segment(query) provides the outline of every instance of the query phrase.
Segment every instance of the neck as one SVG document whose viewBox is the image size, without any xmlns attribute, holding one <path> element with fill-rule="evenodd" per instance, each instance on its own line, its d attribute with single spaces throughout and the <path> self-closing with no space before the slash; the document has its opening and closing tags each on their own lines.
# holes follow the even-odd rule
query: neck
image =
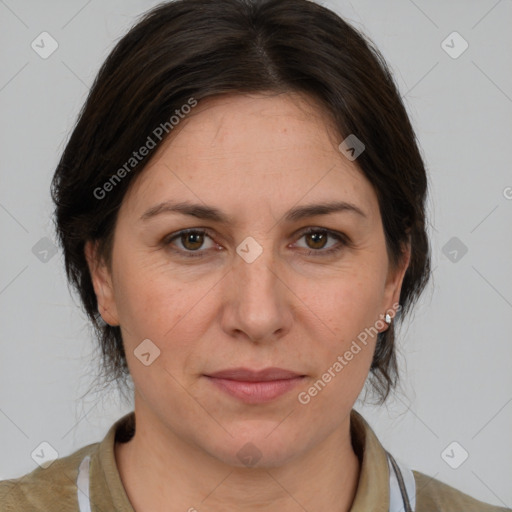
<svg viewBox="0 0 512 512">
<path fill-rule="evenodd" d="M 115 455 L 122 482 L 135 511 L 152 510 L 156 512 L 173 510 L 193 512 L 203 510 L 215 512 L 223 510 L 295 512 L 299 510 L 329 510 L 339 512 L 349 511 L 356 493 L 361 463 L 353 450 L 350 435 L 350 416 L 319 445 L 314 446 L 310 451 L 282 466 L 269 468 L 242 468 L 230 466 L 176 436 L 170 429 L 159 426 L 158 421 L 149 414 L 138 414 L 136 402 L 136 433 L 128 443 L 115 443 Z"/>
</svg>

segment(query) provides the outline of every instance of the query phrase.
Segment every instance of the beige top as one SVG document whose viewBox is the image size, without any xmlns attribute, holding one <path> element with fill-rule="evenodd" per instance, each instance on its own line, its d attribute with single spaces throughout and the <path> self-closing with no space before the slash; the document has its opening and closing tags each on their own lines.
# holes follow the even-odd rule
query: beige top
<svg viewBox="0 0 512 512">
<path fill-rule="evenodd" d="M 131 438 L 134 432 L 135 415 L 132 411 L 113 424 L 101 442 L 88 445 L 65 457 L 55 460 L 46 470 L 40 467 L 21 477 L 0 482 L 0 511 L 5 512 L 61 511 L 72 512 L 135 512 L 124 489 L 116 464 L 114 449 L 115 442 L 123 442 Z M 355 498 L 350 512 L 388 512 L 390 500 L 390 472 L 386 451 L 380 443 L 372 429 L 360 414 L 351 410 L 351 433 L 354 450 L 361 461 L 361 471 Z M 439 481 L 421 473 L 413 471 L 415 487 L 415 512 L 504 512 L 512 509 L 497 507 L 483 503 Z"/>
</svg>

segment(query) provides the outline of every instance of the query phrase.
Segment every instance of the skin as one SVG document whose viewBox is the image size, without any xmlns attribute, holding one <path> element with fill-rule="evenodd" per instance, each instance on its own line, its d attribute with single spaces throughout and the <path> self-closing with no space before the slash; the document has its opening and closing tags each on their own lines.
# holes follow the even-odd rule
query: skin
<svg viewBox="0 0 512 512">
<path fill-rule="evenodd" d="M 399 268 L 390 266 L 376 193 L 361 171 L 338 150 L 339 138 L 321 107 L 305 96 L 290 93 L 279 95 L 230 95 L 203 100 L 172 134 L 130 188 L 121 206 L 114 234 L 111 265 L 106 265 L 89 242 L 85 247 L 101 314 L 108 324 L 121 326 L 129 367 L 135 386 L 136 434 L 129 443 L 115 445 L 116 460 L 125 489 L 136 511 L 202 510 L 287 511 L 349 510 L 357 488 L 360 464 L 350 442 L 350 412 L 368 375 L 377 338 L 370 337 L 367 344 L 306 406 L 298 402 L 298 393 L 311 387 L 345 352 L 359 333 L 376 323 L 399 299 L 402 280 L 409 261 L 408 247 Z M 276 366 L 306 375 L 299 387 L 265 404 L 247 404 L 220 391 L 203 375 L 239 366 L 255 369 Z M 164 212 L 142 220 L 143 214 L 163 201 L 187 201 L 215 207 L 233 219 L 226 224 L 178 213 Z M 348 210 L 285 222 L 285 212 L 298 206 L 339 200 L 352 203 L 364 212 L 364 216 Z M 133 353 L 144 339 L 149 339 L 160 349 L 160 356 L 146 367 Z M 235 250 L 249 235 L 263 248 L 260 256 L 249 264 Z M 246 467 L 236 455 L 250 441 L 262 454 L 255 467 Z M 346 246 L 332 236 L 324 240 L 300 233 L 309 227 L 334 231 L 349 238 Z M 202 243 L 183 236 L 169 243 L 169 236 L 187 228 L 209 229 Z M 186 258 L 186 251 L 203 253 L 202 257 Z M 340 247 L 338 253 L 324 254 L 331 247 Z"/>
</svg>

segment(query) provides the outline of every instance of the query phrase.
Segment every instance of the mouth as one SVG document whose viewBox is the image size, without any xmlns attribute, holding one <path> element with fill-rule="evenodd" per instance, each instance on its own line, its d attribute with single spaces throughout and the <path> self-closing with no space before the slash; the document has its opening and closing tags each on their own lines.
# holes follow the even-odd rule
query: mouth
<svg viewBox="0 0 512 512">
<path fill-rule="evenodd" d="M 302 382 L 306 376 L 292 371 L 273 367 L 257 371 L 245 368 L 236 368 L 228 369 L 206 375 L 205 376 L 216 388 L 225 393 L 246 403 L 253 404 L 269 402 L 281 396 L 290 391 Z"/>
</svg>

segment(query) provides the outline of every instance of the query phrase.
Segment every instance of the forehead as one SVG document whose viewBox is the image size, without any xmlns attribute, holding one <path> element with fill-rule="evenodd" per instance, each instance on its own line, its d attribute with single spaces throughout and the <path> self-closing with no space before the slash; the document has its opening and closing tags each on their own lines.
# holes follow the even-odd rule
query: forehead
<svg viewBox="0 0 512 512">
<path fill-rule="evenodd" d="M 265 199 L 267 203 L 288 205 L 300 201 L 347 199 L 357 202 L 371 214 L 376 214 L 376 196 L 371 185 L 355 163 L 345 158 L 338 148 L 341 136 L 336 133 L 330 117 L 323 107 L 303 95 L 286 93 L 267 95 L 261 94 L 220 96 L 203 100 L 177 127 L 159 149 L 130 190 L 130 201 L 137 210 L 147 205 L 148 201 L 164 201 L 170 198 L 184 197 L 209 203 L 262 205 Z"/>
<path fill-rule="evenodd" d="M 331 118 L 325 108 L 313 99 L 298 93 L 257 93 L 253 94 L 231 94 L 203 99 L 183 122 L 178 131 L 168 142 L 176 149 L 191 143 L 193 138 L 202 156 L 222 156 L 223 152 L 237 153 L 237 149 L 249 155 L 267 153 L 271 151 L 286 151 L 296 146 L 316 147 L 318 151 L 327 149 L 332 151 L 339 143 Z M 331 143 L 326 147 L 327 140 Z"/>
</svg>

